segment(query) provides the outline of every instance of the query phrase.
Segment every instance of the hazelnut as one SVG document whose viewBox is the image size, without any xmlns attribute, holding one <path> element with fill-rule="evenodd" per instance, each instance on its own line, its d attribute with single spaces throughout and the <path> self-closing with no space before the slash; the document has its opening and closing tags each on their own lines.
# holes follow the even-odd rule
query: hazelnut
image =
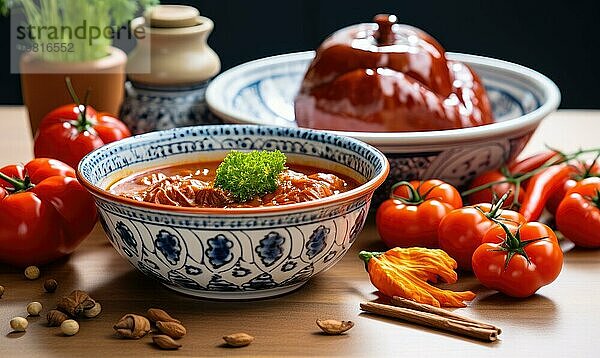
<svg viewBox="0 0 600 358">
<path fill-rule="evenodd" d="M 61 323 L 60 328 L 63 334 L 67 336 L 72 336 L 78 333 L 79 329 L 79 325 L 78 322 L 72 319 L 70 319 L 63 321 L 62 324 Z"/>
<path fill-rule="evenodd" d="M 83 311 L 83 315 L 87 318 L 94 318 L 100 314 L 102 309 L 101 304 L 97 302 L 96 302 L 94 306 L 92 308 Z"/>
<path fill-rule="evenodd" d="M 28 320 L 22 317 L 15 317 L 10 320 L 10 325 L 13 330 L 17 332 L 21 332 L 25 331 L 28 325 Z"/>
<path fill-rule="evenodd" d="M 25 276 L 27 279 L 34 280 L 40 277 L 40 269 L 36 266 L 28 266 L 24 271 Z"/>
<path fill-rule="evenodd" d="M 55 292 L 58 286 L 58 282 L 54 279 L 46 279 L 43 285 L 45 291 L 49 293 L 51 293 Z"/>
<path fill-rule="evenodd" d="M 42 304 L 36 301 L 32 302 L 27 305 L 27 311 L 29 315 L 34 316 L 39 316 L 41 311 L 42 311 Z"/>
</svg>

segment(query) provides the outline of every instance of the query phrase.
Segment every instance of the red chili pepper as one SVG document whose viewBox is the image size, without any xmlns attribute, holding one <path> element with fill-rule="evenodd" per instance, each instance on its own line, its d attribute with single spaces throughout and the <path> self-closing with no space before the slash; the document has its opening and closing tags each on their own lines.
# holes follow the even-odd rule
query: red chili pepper
<svg viewBox="0 0 600 358">
<path fill-rule="evenodd" d="M 515 180 L 520 176 L 538 169 L 543 165 L 553 163 L 561 159 L 558 152 L 552 151 L 547 151 L 541 153 L 535 154 L 518 161 L 510 163 L 505 167 L 499 169 L 486 172 L 477 177 L 472 181 L 468 191 L 491 182 L 502 181 L 506 182 L 493 185 L 489 188 L 474 192 L 468 195 L 468 199 L 471 204 L 492 202 L 495 193 L 497 197 L 508 191 L 518 194 L 518 198 L 514 198 L 511 194 L 503 208 L 516 208 L 513 204 L 521 202 L 526 193 L 526 190 L 529 180 L 525 180 L 521 184 L 518 191 L 515 185 Z"/>
<path fill-rule="evenodd" d="M 523 159 L 519 161 L 510 163 L 507 167 L 510 173 L 514 175 L 527 173 L 540 167 L 547 162 L 551 163 L 551 161 L 554 157 L 557 160 L 561 159 L 556 151 L 545 151 L 547 152 L 542 152 Z"/>
<path fill-rule="evenodd" d="M 555 190 L 560 190 L 568 179 L 574 174 L 578 172 L 577 168 L 568 164 L 557 165 L 551 166 L 535 175 L 531 178 L 519 212 L 524 216 L 527 221 L 536 221 L 540 216 L 549 198 Z"/>
</svg>

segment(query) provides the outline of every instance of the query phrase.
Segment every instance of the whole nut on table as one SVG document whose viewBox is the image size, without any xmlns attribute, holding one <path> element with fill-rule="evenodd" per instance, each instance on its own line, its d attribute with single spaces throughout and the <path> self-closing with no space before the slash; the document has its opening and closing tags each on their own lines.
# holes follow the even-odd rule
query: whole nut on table
<svg viewBox="0 0 600 358">
<path fill-rule="evenodd" d="M 78 322 L 72 319 L 68 319 L 68 320 L 63 321 L 61 325 L 60 326 L 62 333 L 67 336 L 72 336 L 78 333 L 79 331 L 79 326 Z"/>
<path fill-rule="evenodd" d="M 173 322 L 180 323 L 182 322 L 172 317 L 165 311 L 161 309 L 157 308 L 151 308 L 147 310 L 147 315 L 146 315 L 149 320 L 154 323 L 159 321 L 164 322 Z"/>
<path fill-rule="evenodd" d="M 233 347 L 242 347 L 246 346 L 250 344 L 254 341 L 254 337 L 248 334 L 244 333 L 234 333 L 236 334 L 232 334 L 224 336 L 223 338 L 227 344 Z"/>
<path fill-rule="evenodd" d="M 159 347 L 162 349 L 168 350 L 172 350 L 180 348 L 182 345 L 177 342 L 170 337 L 166 335 L 154 335 L 152 338 L 154 343 Z"/>
<path fill-rule="evenodd" d="M 24 274 L 27 279 L 34 280 L 40 277 L 40 269 L 36 266 L 29 266 L 24 270 Z"/>
<path fill-rule="evenodd" d="M 187 332 L 186 328 L 182 324 L 175 322 L 167 322 L 157 321 L 156 326 L 162 333 L 167 335 L 174 339 L 178 339 L 183 337 Z"/>
<path fill-rule="evenodd" d="M 29 315 L 34 316 L 39 316 L 43 308 L 41 303 L 35 301 L 30 303 L 29 303 L 26 308 L 27 311 Z"/>
<path fill-rule="evenodd" d="M 28 325 L 28 320 L 22 317 L 15 317 L 10 320 L 10 326 L 13 330 L 14 331 L 19 332 L 23 332 L 27 329 Z"/>
<path fill-rule="evenodd" d="M 51 293 L 55 292 L 58 286 L 58 282 L 54 279 L 46 279 L 43 285 L 45 291 L 49 293 Z"/>
</svg>

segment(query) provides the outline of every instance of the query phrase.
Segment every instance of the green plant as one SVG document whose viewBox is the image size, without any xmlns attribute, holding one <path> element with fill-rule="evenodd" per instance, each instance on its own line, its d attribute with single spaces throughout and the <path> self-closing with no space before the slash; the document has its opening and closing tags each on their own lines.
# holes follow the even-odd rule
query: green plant
<svg viewBox="0 0 600 358">
<path fill-rule="evenodd" d="M 27 20 L 27 24 L 23 28 L 23 32 L 28 34 L 27 38 L 39 49 L 46 49 L 36 52 L 44 59 L 50 61 L 71 61 L 76 62 L 93 60 L 101 58 L 108 54 L 108 48 L 112 42 L 112 34 L 119 33 L 120 27 L 135 16 L 138 11 L 158 3 L 158 0 L 96 0 L 92 2 L 84 0 L 0 0 L 0 11 L 5 15 L 10 10 L 22 9 Z M 60 50 L 47 51 L 48 44 L 68 44 L 68 46 Z M 76 28 L 87 29 L 86 36 L 78 36 L 74 33 Z"/>
</svg>

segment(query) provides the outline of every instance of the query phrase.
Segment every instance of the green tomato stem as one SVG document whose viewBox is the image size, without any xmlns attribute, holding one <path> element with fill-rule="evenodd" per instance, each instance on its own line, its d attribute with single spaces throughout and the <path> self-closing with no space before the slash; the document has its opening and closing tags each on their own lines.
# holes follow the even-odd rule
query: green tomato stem
<svg viewBox="0 0 600 358">
<path fill-rule="evenodd" d="M 393 185 L 391 188 L 390 198 L 400 201 L 405 204 L 418 205 L 424 202 L 423 197 L 419 193 L 417 189 L 411 184 L 407 181 L 402 181 Z M 395 189 L 402 186 L 406 186 L 408 190 L 409 194 L 409 198 L 405 198 L 394 194 Z"/>
<path fill-rule="evenodd" d="M 82 105 L 72 85 L 71 79 L 68 75 L 65 80 L 68 92 L 78 108 L 79 112 L 77 121 L 75 121 L 72 123 L 78 131 L 80 133 L 93 128 L 93 122 L 89 121 L 87 116 L 88 102 L 90 93 L 90 89 L 87 90 L 85 95 L 83 104 Z"/>
<path fill-rule="evenodd" d="M 514 184 L 515 188 L 515 195 L 512 206 L 518 205 L 518 190 L 520 190 L 521 184 L 535 175 L 551 166 L 561 164 L 569 161 L 570 160 L 577 159 L 580 155 L 590 153 L 597 153 L 600 157 L 600 148 L 596 148 L 584 150 L 580 150 L 576 152 L 567 154 L 568 153 L 563 153 L 554 149 L 550 148 L 558 153 L 563 159 L 556 161 L 552 158 L 538 168 L 529 172 L 513 176 L 507 169 L 501 170 L 502 174 L 506 176 L 507 179 L 490 182 L 462 192 L 461 196 L 465 197 L 480 191 L 491 188 L 493 185 L 508 183 Z M 507 176 L 504 174 L 510 174 Z"/>
<path fill-rule="evenodd" d="M 1 179 L 7 182 L 14 187 L 11 192 L 11 193 L 15 193 L 25 191 L 35 187 L 35 184 L 31 183 L 29 176 L 25 176 L 23 180 L 15 178 L 12 178 L 5 174 L 1 172 L 0 173 L 0 179 Z"/>
<path fill-rule="evenodd" d="M 484 215 L 490 219 L 495 219 L 500 216 L 502 209 L 501 209 L 504 203 L 509 196 L 511 192 L 511 190 L 509 190 L 499 199 L 494 203 L 492 205 L 489 212 Z"/>
<path fill-rule="evenodd" d="M 522 241 L 520 235 L 520 227 L 518 227 L 516 232 L 514 235 L 505 224 L 498 220 L 492 219 L 495 223 L 502 227 L 506 235 L 506 239 L 504 241 L 501 245 L 502 248 L 498 251 L 507 251 L 507 256 L 505 262 L 504 268 L 507 268 L 512 258 L 517 254 L 523 256 L 529 264 L 532 264 L 525 250 L 526 246 L 535 242 L 543 240 L 549 237 L 544 237 L 530 240 Z"/>
</svg>

